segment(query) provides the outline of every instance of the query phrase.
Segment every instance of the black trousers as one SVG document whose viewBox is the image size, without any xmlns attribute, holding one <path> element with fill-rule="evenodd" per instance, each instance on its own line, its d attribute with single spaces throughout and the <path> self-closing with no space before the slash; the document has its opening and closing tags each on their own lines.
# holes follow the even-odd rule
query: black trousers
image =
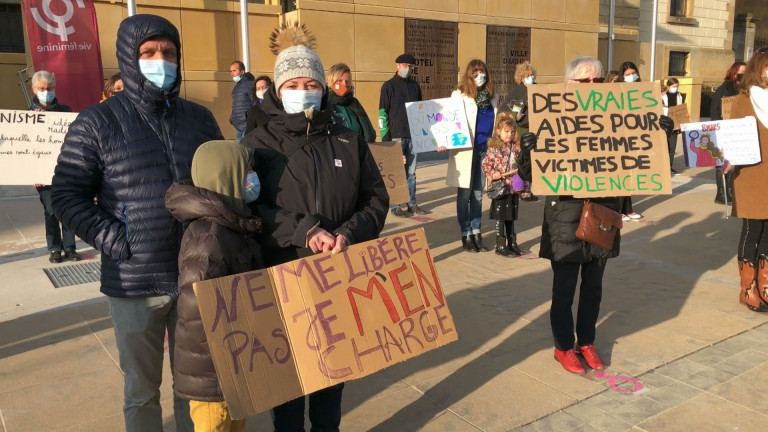
<svg viewBox="0 0 768 432">
<path fill-rule="evenodd" d="M 742 231 L 740 237 L 737 255 L 740 260 L 746 260 L 754 264 L 760 255 L 764 255 L 768 256 L 768 220 L 756 219 L 743 219 Z"/>
<path fill-rule="evenodd" d="M 49 252 L 67 250 L 76 250 L 76 245 L 75 237 L 72 231 L 65 225 L 61 224 L 55 215 L 52 205 L 51 191 L 49 187 L 38 191 L 40 200 L 44 209 L 45 226 L 47 246 Z"/>
<path fill-rule="evenodd" d="M 339 432 L 341 417 L 341 402 L 344 383 L 315 392 L 307 396 L 303 396 L 287 402 L 272 409 L 272 416 L 275 432 L 304 432 L 305 399 L 309 397 L 309 417 L 311 424 L 310 432 Z"/>
<path fill-rule="evenodd" d="M 668 144 L 668 149 L 670 161 L 670 167 L 672 170 L 677 144 L 678 138 L 680 134 L 679 132 L 670 134 L 667 138 Z"/>
<path fill-rule="evenodd" d="M 602 282 L 607 259 L 594 259 L 586 263 L 576 263 L 551 261 L 553 272 L 553 288 L 550 318 L 555 346 L 558 350 L 565 351 L 573 348 L 577 340 L 579 346 L 594 344 L 596 327 L 602 295 Z M 581 277 L 576 323 L 576 340 L 574 336 L 574 323 L 572 313 L 572 307 L 579 273 Z"/>
</svg>

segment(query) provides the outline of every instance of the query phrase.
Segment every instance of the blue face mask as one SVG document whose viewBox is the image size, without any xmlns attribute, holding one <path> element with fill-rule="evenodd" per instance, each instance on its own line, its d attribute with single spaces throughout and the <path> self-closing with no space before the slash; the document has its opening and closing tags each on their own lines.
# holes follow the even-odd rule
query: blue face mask
<svg viewBox="0 0 768 432">
<path fill-rule="evenodd" d="M 44 104 L 50 104 L 55 98 L 55 93 L 53 90 L 49 91 L 44 90 L 36 92 L 39 101 Z"/>
<path fill-rule="evenodd" d="M 285 111 L 290 114 L 302 112 L 307 109 L 311 108 L 317 110 L 321 108 L 322 98 L 323 93 L 319 90 L 290 90 L 286 89 L 281 91 L 282 102 Z"/>
<path fill-rule="evenodd" d="M 244 199 L 247 204 L 253 202 L 257 200 L 260 193 L 260 181 L 257 173 L 253 172 L 249 172 L 247 175 L 245 185 L 245 195 Z"/>
<path fill-rule="evenodd" d="M 239 83 L 240 82 L 242 77 L 238 75 L 239 76 L 236 76 L 232 78 L 235 83 Z"/>
<path fill-rule="evenodd" d="M 139 65 L 142 75 L 155 85 L 157 87 L 163 90 L 168 91 L 172 89 L 175 83 L 177 76 L 177 70 L 178 66 L 175 64 L 164 60 L 150 59 L 139 59 Z"/>
<path fill-rule="evenodd" d="M 535 80 L 535 77 L 533 76 L 529 76 L 524 78 L 524 82 L 526 85 L 530 85 L 534 84 Z"/>
</svg>

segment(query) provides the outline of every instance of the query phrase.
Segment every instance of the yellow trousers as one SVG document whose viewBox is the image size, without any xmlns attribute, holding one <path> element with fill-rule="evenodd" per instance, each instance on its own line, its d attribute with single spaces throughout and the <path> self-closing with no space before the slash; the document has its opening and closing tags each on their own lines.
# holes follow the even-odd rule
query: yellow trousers
<svg viewBox="0 0 768 432">
<path fill-rule="evenodd" d="M 196 401 L 192 400 L 190 403 L 190 415 L 194 424 L 194 432 L 246 432 L 245 419 L 239 420 L 233 420 L 230 416 L 228 406 L 226 402 L 212 402 Z"/>
</svg>

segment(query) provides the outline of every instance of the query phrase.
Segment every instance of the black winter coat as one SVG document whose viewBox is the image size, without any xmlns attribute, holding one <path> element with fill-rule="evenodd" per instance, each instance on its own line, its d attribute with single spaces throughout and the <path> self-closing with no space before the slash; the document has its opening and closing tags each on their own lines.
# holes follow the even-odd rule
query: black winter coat
<svg viewBox="0 0 768 432">
<path fill-rule="evenodd" d="M 266 126 L 257 128 L 245 137 L 244 144 L 254 149 L 254 163 L 261 182 L 261 192 L 257 203 L 258 213 L 262 218 L 265 234 L 262 241 L 268 266 L 273 265 L 313 254 L 306 245 L 307 233 L 317 225 L 331 233 L 341 234 L 352 244 L 377 238 L 383 228 L 389 205 L 389 197 L 379 171 L 366 143 L 359 134 L 345 127 L 333 124 L 334 108 L 324 99 L 323 108 L 315 112 L 311 121 L 306 118 L 304 113 L 289 114 L 285 113 L 272 85 L 266 94 L 261 107 L 270 118 Z"/>
<path fill-rule="evenodd" d="M 246 121 L 247 113 L 256 102 L 256 98 L 254 91 L 255 78 L 250 72 L 246 72 L 238 83 L 237 82 L 232 91 L 232 110 L 230 118 L 230 123 L 239 131 L 246 131 Z"/>
<path fill-rule="evenodd" d="M 70 106 L 59 104 L 57 99 L 55 97 L 50 104 L 43 106 L 40 102 L 36 95 L 32 100 L 32 104 L 31 109 L 36 110 L 38 109 L 43 111 L 58 112 L 73 112 Z"/>
<path fill-rule="evenodd" d="M 164 198 L 168 187 L 175 181 L 190 178 L 191 160 L 198 146 L 205 142 L 222 138 L 221 132 L 211 112 L 204 107 L 178 97 L 181 82 L 180 73 L 171 91 L 165 91 L 155 86 L 140 73 L 137 54 L 141 42 L 153 36 L 166 35 L 180 47 L 179 34 L 173 25 L 163 18 L 151 15 L 136 15 L 123 20 L 117 34 L 117 57 L 125 89 L 112 97 L 83 111 L 72 124 L 65 138 L 55 171 L 52 188 L 53 204 L 57 218 L 83 240 L 101 252 L 101 292 L 114 297 L 177 296 L 178 256 L 183 226 L 174 219 L 165 207 Z"/>
<path fill-rule="evenodd" d="M 615 257 L 619 255 L 620 247 L 620 232 L 616 233 L 612 250 L 605 250 L 577 238 L 576 233 L 582 211 L 584 200 L 567 196 L 547 196 L 544 201 L 544 215 L 539 256 L 554 261 L 584 263 L 596 259 L 602 259 Z M 612 197 L 610 198 L 591 198 L 590 201 L 607 207 L 615 211 L 619 212 L 619 198 Z"/>
<path fill-rule="evenodd" d="M 179 259 L 179 296 L 177 306 L 178 317 L 176 325 L 174 359 L 174 391 L 177 396 L 190 400 L 207 401 L 224 401 L 223 395 L 208 346 L 196 296 L 193 290 L 193 283 L 264 268 L 261 249 L 255 237 L 262 228 L 259 217 L 243 217 L 236 214 L 226 206 L 216 193 L 193 186 L 190 182 L 171 185 L 166 196 L 166 206 L 181 223 L 189 224 L 184 234 Z"/>
<path fill-rule="evenodd" d="M 712 97 L 710 108 L 710 116 L 712 121 L 719 120 L 723 120 L 722 113 L 722 99 L 725 97 L 735 96 L 739 94 L 739 90 L 737 84 L 729 81 L 724 81 L 722 85 L 718 88 Z"/>
<path fill-rule="evenodd" d="M 379 107 L 379 115 L 382 116 L 382 109 L 385 114 L 387 124 L 386 133 L 382 133 L 382 141 L 389 141 L 395 138 L 411 138 L 405 103 L 409 102 L 422 101 L 422 95 L 420 85 L 411 77 L 404 79 L 397 72 L 394 76 L 383 84 L 381 89 Z"/>
</svg>

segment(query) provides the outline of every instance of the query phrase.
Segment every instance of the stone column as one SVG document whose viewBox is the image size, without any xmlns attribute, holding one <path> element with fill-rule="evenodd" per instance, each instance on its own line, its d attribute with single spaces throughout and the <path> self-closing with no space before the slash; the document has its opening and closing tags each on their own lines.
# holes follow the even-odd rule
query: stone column
<svg viewBox="0 0 768 432">
<path fill-rule="evenodd" d="M 755 23 L 751 13 L 737 15 L 734 24 L 733 47 L 736 61 L 748 61 L 754 49 L 755 35 Z"/>
</svg>

